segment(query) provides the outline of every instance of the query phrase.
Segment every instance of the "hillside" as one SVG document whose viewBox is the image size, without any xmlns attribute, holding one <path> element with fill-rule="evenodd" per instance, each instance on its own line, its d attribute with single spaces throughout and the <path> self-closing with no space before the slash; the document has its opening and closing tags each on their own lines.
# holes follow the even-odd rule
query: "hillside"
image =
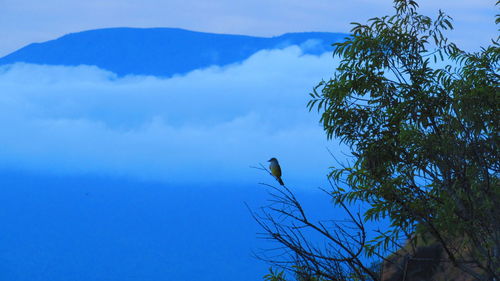
<svg viewBox="0 0 500 281">
<path fill-rule="evenodd" d="M 339 33 L 322 33 L 318 32 L 298 33 L 291 33 L 269 38 L 235 35 L 204 33 L 172 28 L 110 28 L 79 32 L 66 35 L 54 40 L 41 43 L 33 43 L 0 59 L 0 65 L 22 62 L 38 64 L 75 66 L 84 64 L 97 66 L 103 69 L 109 70 L 121 76 L 129 74 L 151 75 L 167 77 L 214 65 L 222 66 L 239 62 L 247 58 L 259 50 L 268 49 L 282 48 L 292 45 L 301 45 L 305 54 L 320 54 L 332 50 L 331 44 L 343 39 L 346 35 Z"/>
</svg>

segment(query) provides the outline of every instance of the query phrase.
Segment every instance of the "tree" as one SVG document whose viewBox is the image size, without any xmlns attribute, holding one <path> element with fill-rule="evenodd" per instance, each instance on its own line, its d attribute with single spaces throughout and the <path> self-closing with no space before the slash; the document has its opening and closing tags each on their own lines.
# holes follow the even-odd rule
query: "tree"
<svg viewBox="0 0 500 281">
<path fill-rule="evenodd" d="M 447 40 L 443 32 L 452 28 L 451 19 L 440 11 L 435 20 L 417 13 L 418 4 L 411 0 L 395 0 L 395 15 L 373 18 L 366 24 L 355 23 L 350 36 L 343 42 L 335 44 L 334 57 L 339 57 L 340 63 L 331 80 L 322 82 L 314 89 L 308 106 L 309 110 L 317 109 L 328 138 L 337 138 L 350 147 L 352 159 L 332 169 L 329 175 L 332 187 L 327 191 L 334 203 L 347 211 L 356 230 L 346 233 L 339 224 L 327 225 L 309 222 L 304 210 L 288 188 L 274 188 L 274 202 L 278 204 L 263 210 L 256 218 L 263 227 L 269 238 L 281 244 L 288 255 L 285 260 L 271 260 L 287 269 L 294 270 L 289 264 L 296 264 L 304 272 L 310 272 L 327 280 L 381 280 L 377 272 L 363 262 L 361 255 L 378 256 L 383 259 L 393 245 L 412 244 L 420 237 L 430 237 L 442 247 L 446 261 L 477 280 L 500 280 L 500 157 L 499 153 L 500 127 L 499 65 L 500 49 L 498 38 L 492 40 L 492 44 L 478 52 L 465 52 Z M 390 219 L 390 228 L 372 241 L 367 242 L 363 220 L 376 220 L 380 218 Z M 323 248 L 315 247 L 303 229 L 315 231 L 328 241 Z M 355 201 L 370 205 L 361 218 L 351 212 L 347 206 Z"/>
</svg>

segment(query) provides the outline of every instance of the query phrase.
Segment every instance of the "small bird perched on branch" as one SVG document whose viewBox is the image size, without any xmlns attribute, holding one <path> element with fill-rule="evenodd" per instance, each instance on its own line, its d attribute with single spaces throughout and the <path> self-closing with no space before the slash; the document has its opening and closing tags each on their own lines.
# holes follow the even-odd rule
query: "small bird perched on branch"
<svg viewBox="0 0 500 281">
<path fill-rule="evenodd" d="M 267 161 L 270 162 L 269 168 L 273 176 L 276 178 L 280 185 L 284 186 L 284 184 L 281 178 L 282 173 L 281 170 L 280 166 L 277 159 L 274 157 Z"/>
</svg>

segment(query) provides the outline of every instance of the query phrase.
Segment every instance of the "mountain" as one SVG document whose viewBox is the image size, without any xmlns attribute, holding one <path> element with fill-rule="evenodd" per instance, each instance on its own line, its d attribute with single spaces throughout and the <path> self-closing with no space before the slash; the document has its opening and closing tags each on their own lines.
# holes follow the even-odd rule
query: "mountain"
<svg viewBox="0 0 500 281">
<path fill-rule="evenodd" d="M 0 65 L 22 62 L 38 64 L 75 66 L 80 65 L 94 65 L 113 72 L 121 76 L 129 74 L 151 75 L 169 77 L 175 74 L 182 74 L 200 68 L 216 65 L 222 66 L 239 62 L 247 58 L 259 50 L 268 49 L 282 48 L 292 45 L 300 45 L 306 54 L 319 54 L 333 50 L 331 44 L 342 40 L 347 34 L 337 33 L 307 32 L 303 33 L 289 33 L 279 36 L 270 38 L 197 32 L 174 28 L 108 28 L 68 34 L 57 39 L 41 43 L 34 43 L 20 49 L 0 59 Z"/>
</svg>

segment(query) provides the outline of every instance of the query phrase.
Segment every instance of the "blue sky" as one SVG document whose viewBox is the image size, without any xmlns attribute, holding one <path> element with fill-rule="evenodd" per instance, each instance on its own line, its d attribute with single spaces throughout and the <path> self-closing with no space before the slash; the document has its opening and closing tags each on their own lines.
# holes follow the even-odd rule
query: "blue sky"
<svg viewBox="0 0 500 281">
<path fill-rule="evenodd" d="M 1 0 L 0 5 L 0 38 L 4 38 L 0 47 L 0 56 L 5 55 L 29 43 L 49 40 L 71 32 L 108 27 L 178 27 L 198 31 L 265 36 L 272 36 L 288 32 L 311 31 L 346 32 L 350 29 L 350 22 L 356 21 L 363 22 L 372 17 L 390 13 L 392 8 L 392 0 L 314 0 L 310 1 L 296 0 L 260 0 L 244 1 L 222 0 L 203 1 L 197 0 L 89 0 L 85 1 L 73 0 Z M 478 46 L 488 44 L 490 38 L 497 35 L 497 30 L 494 24 L 494 16 L 498 11 L 494 6 L 495 0 L 421 0 L 419 1 L 423 14 L 435 15 L 440 8 L 454 17 L 457 30 L 449 36 L 466 48 L 474 49 Z"/>
</svg>

